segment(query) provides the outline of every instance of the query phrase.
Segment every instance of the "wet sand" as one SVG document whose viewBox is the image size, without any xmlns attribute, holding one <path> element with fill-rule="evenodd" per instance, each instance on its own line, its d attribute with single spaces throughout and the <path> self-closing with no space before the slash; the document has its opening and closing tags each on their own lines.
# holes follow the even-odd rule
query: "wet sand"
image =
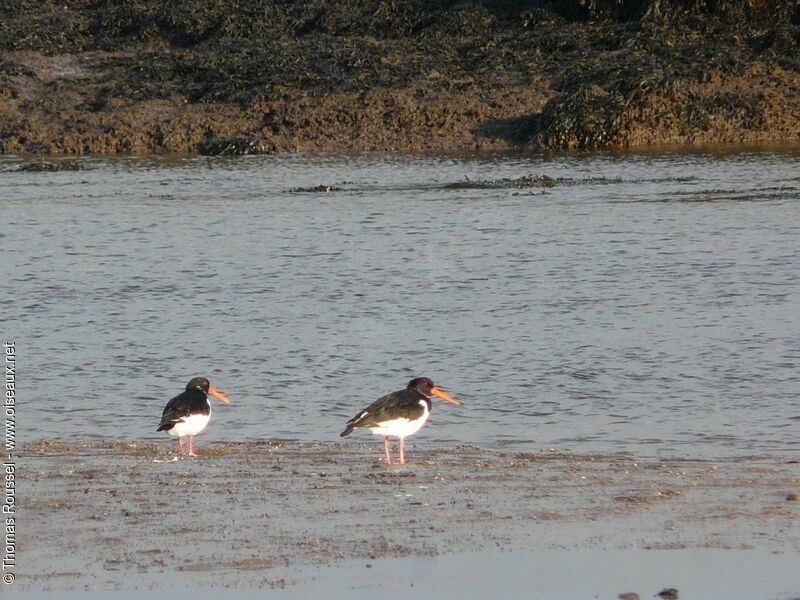
<svg viewBox="0 0 800 600">
<path fill-rule="evenodd" d="M 343 561 L 330 566 L 306 566 L 286 569 L 291 585 L 282 578 L 263 588 L 236 588 L 236 597 L 245 599 L 271 597 L 282 600 L 375 598 L 403 600 L 408 598 L 453 599 L 502 597 L 507 598 L 583 599 L 595 598 L 631 600 L 662 597 L 657 593 L 670 589 L 677 590 L 679 598 L 739 600 L 778 599 L 796 599 L 800 581 L 796 566 L 800 557 L 797 553 L 775 553 L 763 550 L 720 550 L 716 549 L 654 550 L 645 551 L 588 549 L 501 552 L 497 551 L 424 557 Z M 147 590 L 24 592 L 23 597 L 59 600 L 127 600 L 141 598 Z M 194 600 L 217 598 L 232 590 L 192 585 L 174 587 L 168 583 L 158 588 L 158 597 L 177 600 L 191 596 Z"/>
<path fill-rule="evenodd" d="M 800 467 L 794 458 L 777 456 L 710 460 L 639 458 L 630 454 L 578 455 L 559 452 L 517 453 L 463 446 L 449 449 L 411 446 L 408 465 L 388 467 L 380 463 L 380 444 L 317 444 L 286 442 L 200 444 L 198 458 L 177 460 L 171 443 L 55 443 L 28 444 L 19 457 L 20 500 L 17 591 L 221 587 L 284 589 L 318 579 L 310 570 L 345 573 L 402 558 L 420 565 L 451 554 L 535 552 L 540 556 L 561 552 L 576 559 L 587 552 L 666 550 L 738 550 L 743 568 L 755 568 L 763 557 L 800 553 L 799 502 L 791 499 L 800 487 Z M 644 590 L 648 598 L 659 590 Z"/>
</svg>

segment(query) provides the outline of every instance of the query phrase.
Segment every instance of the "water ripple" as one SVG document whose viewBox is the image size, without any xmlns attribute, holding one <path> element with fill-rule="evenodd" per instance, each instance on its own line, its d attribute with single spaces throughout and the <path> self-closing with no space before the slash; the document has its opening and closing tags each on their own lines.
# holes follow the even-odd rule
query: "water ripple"
<svg viewBox="0 0 800 600">
<path fill-rule="evenodd" d="M 113 437 L 163 439 L 154 429 L 164 403 L 194 375 L 204 374 L 234 399 L 230 406 L 217 406 L 206 439 L 289 438 L 336 441 L 342 421 L 379 396 L 425 373 L 465 402 L 461 408 L 436 403 L 430 423 L 413 443 L 468 443 L 609 452 L 728 454 L 797 450 L 800 418 L 796 413 L 800 335 L 800 235 L 796 155 L 762 154 L 735 156 L 509 158 L 361 157 L 264 157 L 246 161 L 96 161 L 86 172 L 47 175 L 3 171 L 6 260 L 0 298 L 20 355 L 20 397 L 26 399 L 23 438 Z M 550 176 L 559 183 L 534 200 L 504 189 L 446 190 L 448 182 L 515 179 L 533 174 Z M 344 193 L 288 195 L 284 190 L 317 186 L 320 181 L 343 182 Z"/>
</svg>

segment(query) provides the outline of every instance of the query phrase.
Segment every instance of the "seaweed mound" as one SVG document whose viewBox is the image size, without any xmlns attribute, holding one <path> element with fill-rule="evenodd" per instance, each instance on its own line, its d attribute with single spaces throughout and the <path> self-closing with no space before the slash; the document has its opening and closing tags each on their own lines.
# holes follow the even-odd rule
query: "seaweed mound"
<svg viewBox="0 0 800 600">
<path fill-rule="evenodd" d="M 78 0 L 5 0 L 0 19 L 0 152 L 11 153 L 111 154 L 118 153 L 179 153 L 236 154 L 307 151 L 397 150 L 402 151 L 506 148 L 557 149 L 626 147 L 666 143 L 789 141 L 800 140 L 800 4 L 777 0 L 661 0 L 440 1 L 424 0 Z"/>
</svg>

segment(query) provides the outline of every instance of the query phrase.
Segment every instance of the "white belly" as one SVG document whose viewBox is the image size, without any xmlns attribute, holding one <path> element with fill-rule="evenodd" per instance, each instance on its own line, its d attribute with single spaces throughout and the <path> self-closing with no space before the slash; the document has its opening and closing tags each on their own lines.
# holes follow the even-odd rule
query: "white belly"
<svg viewBox="0 0 800 600">
<path fill-rule="evenodd" d="M 430 414 L 427 404 L 423 401 L 420 401 L 424 411 L 422 415 L 416 420 L 411 420 L 404 418 L 395 419 L 381 423 L 379 426 L 369 427 L 370 431 L 374 434 L 384 436 L 392 436 L 404 438 L 415 433 L 421 428 L 428 418 Z"/>
<path fill-rule="evenodd" d="M 208 414 L 198 414 L 185 417 L 167 432 L 172 436 L 183 437 L 189 435 L 195 435 L 204 429 L 207 425 L 210 419 L 210 413 Z"/>
</svg>

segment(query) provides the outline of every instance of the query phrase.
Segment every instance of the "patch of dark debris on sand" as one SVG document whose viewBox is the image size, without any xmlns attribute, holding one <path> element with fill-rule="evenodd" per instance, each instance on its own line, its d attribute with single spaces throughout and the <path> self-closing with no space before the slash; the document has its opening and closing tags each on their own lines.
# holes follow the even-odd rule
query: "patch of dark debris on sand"
<svg viewBox="0 0 800 600">
<path fill-rule="evenodd" d="M 282 441 L 207 444 L 200 448 L 197 460 L 177 459 L 172 444 L 132 442 L 40 442 L 23 447 L 20 459 L 20 504 L 25 506 L 26 558 L 21 579 L 29 589 L 44 589 L 64 572 L 81 574 L 69 577 L 69 586 L 111 586 L 137 578 L 143 588 L 165 572 L 207 574 L 218 585 L 257 586 L 282 566 L 331 564 L 344 559 L 372 559 L 498 549 L 539 549 L 642 545 L 649 547 L 739 547 L 749 539 L 778 550 L 800 550 L 796 503 L 786 502 L 786 490 L 797 485 L 797 473 L 784 459 L 756 458 L 739 461 L 643 460 L 629 454 L 579 455 L 555 451 L 538 453 L 501 452 L 470 446 L 437 449 L 413 448 L 407 466 L 384 466 L 376 444 L 319 444 Z"/>
</svg>

